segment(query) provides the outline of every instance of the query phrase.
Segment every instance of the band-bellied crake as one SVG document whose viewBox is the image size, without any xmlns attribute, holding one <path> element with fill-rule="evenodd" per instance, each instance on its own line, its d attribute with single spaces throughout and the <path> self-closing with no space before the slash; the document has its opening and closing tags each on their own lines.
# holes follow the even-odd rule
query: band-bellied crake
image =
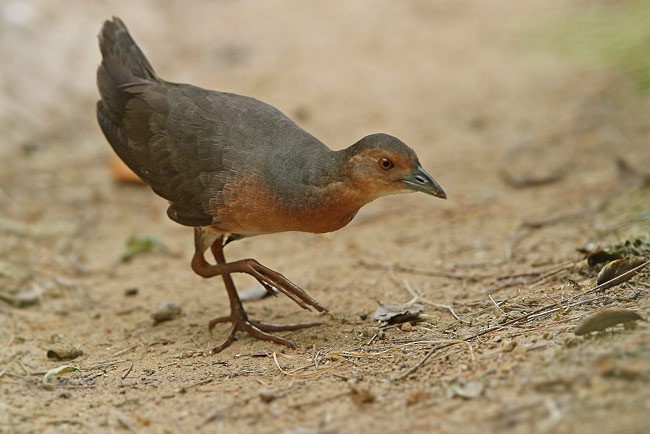
<svg viewBox="0 0 650 434">
<path fill-rule="evenodd" d="M 179 224 L 194 227 L 195 251 L 191 264 L 194 271 L 204 278 L 222 276 L 230 301 L 230 315 L 213 319 L 209 324 L 211 330 L 217 323 L 232 322 L 229 336 L 213 351 L 218 352 L 233 342 L 237 331 L 245 331 L 258 338 L 295 348 L 293 342 L 267 333 L 309 327 L 321 324 L 317 322 L 297 324 L 277 325 L 249 319 L 240 301 L 230 273 L 246 273 L 254 277 L 269 291 L 276 289 L 304 308 L 325 311 L 324 307 L 284 276 L 251 258 L 227 263 L 222 250 L 228 241 L 256 235 L 287 231 L 322 233 L 338 230 L 350 222 L 361 207 L 382 196 L 411 191 L 419 191 L 441 198 L 447 198 L 442 189 L 421 166 L 415 152 L 400 140 L 387 134 L 373 134 L 365 137 L 346 149 L 333 151 L 274 107 L 253 98 L 229 93 L 206 90 L 192 85 L 172 83 L 159 78 L 118 17 L 105 22 L 98 38 L 103 58 L 97 72 L 97 83 L 101 97 L 96 106 L 98 120 L 104 134 L 118 156 L 159 195 L 169 201 L 168 217 Z M 217 264 L 209 264 L 203 255 L 210 248 Z"/>
</svg>

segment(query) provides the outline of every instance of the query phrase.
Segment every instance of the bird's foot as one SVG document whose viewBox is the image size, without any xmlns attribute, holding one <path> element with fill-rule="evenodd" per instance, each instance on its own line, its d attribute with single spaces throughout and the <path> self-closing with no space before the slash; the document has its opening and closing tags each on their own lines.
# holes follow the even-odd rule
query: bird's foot
<svg viewBox="0 0 650 434">
<path fill-rule="evenodd" d="M 286 346 L 292 349 L 297 347 L 292 341 L 272 335 L 266 332 L 271 332 L 297 330 L 322 325 L 322 322 L 312 322 L 289 324 L 275 324 L 252 320 L 249 319 L 244 311 L 235 313 L 234 311 L 230 316 L 217 317 L 209 322 L 209 329 L 211 332 L 217 324 L 225 322 L 231 322 L 232 324 L 228 337 L 218 346 L 212 349 L 212 354 L 218 353 L 232 344 L 236 338 L 235 336 L 238 331 L 243 331 L 258 339 L 270 341 L 280 345 Z"/>
</svg>

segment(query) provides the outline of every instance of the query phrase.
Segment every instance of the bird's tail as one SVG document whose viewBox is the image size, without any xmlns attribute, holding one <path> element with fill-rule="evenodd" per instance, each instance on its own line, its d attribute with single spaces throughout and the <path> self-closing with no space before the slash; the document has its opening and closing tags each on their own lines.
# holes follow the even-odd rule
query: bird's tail
<svg viewBox="0 0 650 434">
<path fill-rule="evenodd" d="M 115 124 L 120 124 L 125 105 L 129 98 L 124 89 L 128 85 L 159 80 L 153 68 L 131 36 L 122 20 L 113 16 L 113 20 L 106 20 L 98 36 L 100 49 L 103 57 L 102 61 L 97 71 L 97 84 L 102 100 L 98 103 Z"/>
</svg>

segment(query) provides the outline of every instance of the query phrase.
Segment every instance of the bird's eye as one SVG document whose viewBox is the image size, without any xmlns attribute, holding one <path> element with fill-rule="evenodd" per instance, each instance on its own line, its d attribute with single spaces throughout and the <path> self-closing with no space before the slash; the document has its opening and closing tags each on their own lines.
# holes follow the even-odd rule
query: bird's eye
<svg viewBox="0 0 650 434">
<path fill-rule="evenodd" d="M 394 167 L 394 163 L 389 159 L 385 157 L 383 157 L 378 160 L 378 162 L 379 166 L 383 169 L 388 170 Z"/>
</svg>

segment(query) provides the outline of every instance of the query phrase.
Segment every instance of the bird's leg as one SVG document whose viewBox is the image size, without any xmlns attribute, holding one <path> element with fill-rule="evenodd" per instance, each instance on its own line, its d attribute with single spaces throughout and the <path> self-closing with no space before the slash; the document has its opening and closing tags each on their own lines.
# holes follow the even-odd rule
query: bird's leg
<svg viewBox="0 0 650 434">
<path fill-rule="evenodd" d="M 280 331 L 295 330 L 303 328 L 310 327 L 323 324 L 320 322 L 313 322 L 294 324 L 278 325 L 252 320 L 249 321 L 264 331 Z M 231 311 L 234 311 L 235 307 L 247 319 L 243 306 L 239 298 L 230 274 L 223 274 L 222 277 L 229 294 L 234 293 L 234 297 L 231 297 Z M 223 250 L 223 245 L 218 240 L 210 247 L 218 264 L 226 264 Z M 211 328 L 213 328 L 215 324 L 211 324 Z M 233 305 L 233 300 L 235 300 L 235 305 Z"/>
<path fill-rule="evenodd" d="M 238 295 L 233 281 L 230 275 L 231 272 L 240 272 L 249 273 L 247 268 L 239 266 L 231 267 L 232 264 L 245 264 L 247 261 L 238 261 L 234 263 L 226 263 L 223 251 L 223 236 L 215 237 L 204 237 L 202 233 L 199 233 L 200 229 L 195 229 L 195 253 L 192 262 L 193 269 L 200 275 L 204 277 L 222 276 L 229 297 L 231 312 L 229 316 L 219 317 L 210 321 L 209 326 L 211 331 L 216 324 L 223 322 L 231 322 L 232 326 L 228 336 L 222 344 L 212 350 L 213 353 L 219 352 L 230 345 L 235 339 L 236 331 L 244 331 L 259 339 L 271 341 L 295 349 L 295 344 L 288 340 L 265 333 L 275 331 L 294 330 L 321 325 L 323 323 L 315 322 L 280 325 L 266 323 L 249 319 Z M 204 255 L 206 242 L 212 242 L 210 247 L 217 263 L 215 266 L 206 262 Z M 303 307 L 309 309 L 303 301 L 312 301 L 308 295 L 307 299 L 290 297 Z M 314 301 L 311 305 L 320 310 L 324 309 Z M 265 287 L 272 284 L 259 279 Z M 295 294 L 290 292 L 291 296 Z"/>
<path fill-rule="evenodd" d="M 310 306 L 321 312 L 326 311 L 326 309 L 299 287 L 281 274 L 266 267 L 253 259 L 247 259 L 226 263 L 225 261 L 216 265 L 209 264 L 204 257 L 204 252 L 210 247 L 214 248 L 216 243 L 223 250 L 223 236 L 206 231 L 195 227 L 195 252 L 192 262 L 192 268 L 196 273 L 205 278 L 234 273 L 243 273 L 248 274 L 255 278 L 270 292 L 272 287 L 284 294 L 304 309 L 311 310 Z"/>
</svg>

